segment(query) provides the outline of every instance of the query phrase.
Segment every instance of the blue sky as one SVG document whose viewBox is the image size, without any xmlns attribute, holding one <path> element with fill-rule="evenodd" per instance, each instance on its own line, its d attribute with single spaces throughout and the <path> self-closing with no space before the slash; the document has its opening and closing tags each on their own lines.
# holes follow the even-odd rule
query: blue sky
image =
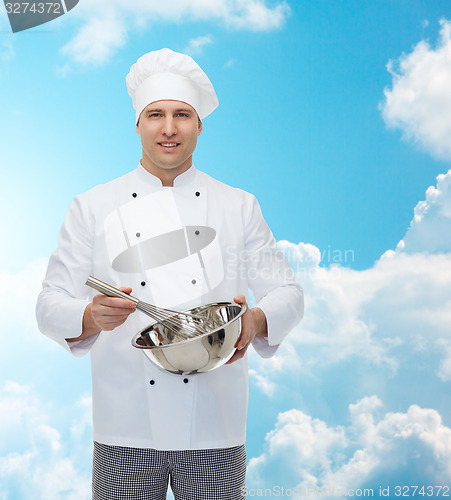
<svg viewBox="0 0 451 500">
<path fill-rule="evenodd" d="M 196 166 L 219 179 L 256 194 L 268 222 L 306 290 L 306 316 L 273 359 L 265 362 L 250 354 L 251 392 L 248 429 L 249 488 L 338 486 L 349 489 L 401 484 L 451 484 L 451 414 L 448 403 L 451 377 L 451 230 L 451 140 L 451 5 L 443 1 L 311 1 L 173 1 L 168 13 L 159 2 L 82 1 L 69 14 L 40 27 L 12 35 L 4 9 L 0 11 L 0 167 L 2 171 L 0 214 L 4 244 L 0 247 L 2 291 L 0 408 L 7 421 L 0 435 L 0 499 L 88 498 L 90 458 L 89 359 L 74 359 L 36 332 L 33 308 L 48 257 L 53 250 L 64 213 L 74 195 L 135 168 L 140 157 L 140 143 L 133 126 L 134 112 L 124 82 L 130 67 L 142 53 L 164 47 L 190 52 L 214 82 L 221 106 L 206 120 L 195 156 Z M 24 463 L 33 472 L 24 482 L 19 473 Z"/>
</svg>

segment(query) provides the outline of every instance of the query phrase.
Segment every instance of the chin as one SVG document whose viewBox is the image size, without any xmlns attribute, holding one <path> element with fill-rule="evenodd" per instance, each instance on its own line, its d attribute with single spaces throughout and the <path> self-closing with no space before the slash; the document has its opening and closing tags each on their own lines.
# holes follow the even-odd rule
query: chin
<svg viewBox="0 0 451 500">
<path fill-rule="evenodd" d="M 177 169 L 181 167 L 181 165 L 166 165 L 162 164 L 164 165 L 156 165 L 160 168 L 166 170 L 173 170 Z"/>
</svg>

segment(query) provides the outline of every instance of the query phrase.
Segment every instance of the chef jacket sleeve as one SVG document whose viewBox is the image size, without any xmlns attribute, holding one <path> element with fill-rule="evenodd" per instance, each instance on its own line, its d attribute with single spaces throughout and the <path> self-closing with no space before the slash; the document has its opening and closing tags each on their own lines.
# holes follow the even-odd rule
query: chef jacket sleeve
<svg viewBox="0 0 451 500">
<path fill-rule="evenodd" d="M 69 208 L 59 235 L 58 246 L 50 258 L 45 278 L 43 282 L 43 289 L 38 298 L 36 309 L 36 316 L 40 331 L 54 340 L 75 355 L 80 357 L 88 352 L 94 343 L 98 335 L 83 340 L 68 343 L 65 339 L 78 337 L 82 332 L 82 323 L 84 311 L 88 303 L 88 289 L 84 284 L 92 269 L 92 239 L 93 231 L 86 200 L 81 195 L 74 199 Z"/>
<path fill-rule="evenodd" d="M 285 256 L 277 246 L 275 239 L 264 219 L 259 204 L 253 195 L 247 213 L 245 229 L 246 241 L 246 264 L 249 287 L 256 298 L 256 306 L 262 309 L 266 317 L 268 329 L 268 338 L 255 338 L 252 345 L 262 357 L 269 357 L 273 355 L 284 338 L 302 319 L 304 310 L 304 300 L 302 288 L 296 280 L 293 272 Z"/>
</svg>

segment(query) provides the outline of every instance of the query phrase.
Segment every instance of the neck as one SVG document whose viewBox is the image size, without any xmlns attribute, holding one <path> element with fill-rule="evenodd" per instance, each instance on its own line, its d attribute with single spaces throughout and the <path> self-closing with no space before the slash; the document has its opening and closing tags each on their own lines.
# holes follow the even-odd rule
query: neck
<svg viewBox="0 0 451 500">
<path fill-rule="evenodd" d="M 150 173 L 160 179 L 163 186 L 168 187 L 173 187 L 174 179 L 181 174 L 187 171 L 192 165 L 192 159 L 191 157 L 180 166 L 168 169 L 160 167 L 152 162 L 148 161 L 144 154 L 141 160 L 142 167 Z"/>
</svg>

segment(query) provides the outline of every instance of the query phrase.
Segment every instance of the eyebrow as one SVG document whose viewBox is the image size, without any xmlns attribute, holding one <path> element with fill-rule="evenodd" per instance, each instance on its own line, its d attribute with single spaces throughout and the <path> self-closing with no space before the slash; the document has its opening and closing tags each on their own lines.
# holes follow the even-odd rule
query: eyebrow
<svg viewBox="0 0 451 500">
<path fill-rule="evenodd" d="M 165 110 L 158 108 L 151 108 L 146 110 L 147 113 L 158 112 L 164 112 Z M 192 110 L 191 110 L 187 108 L 181 108 L 173 111 L 174 112 L 181 112 L 192 113 Z"/>
</svg>

